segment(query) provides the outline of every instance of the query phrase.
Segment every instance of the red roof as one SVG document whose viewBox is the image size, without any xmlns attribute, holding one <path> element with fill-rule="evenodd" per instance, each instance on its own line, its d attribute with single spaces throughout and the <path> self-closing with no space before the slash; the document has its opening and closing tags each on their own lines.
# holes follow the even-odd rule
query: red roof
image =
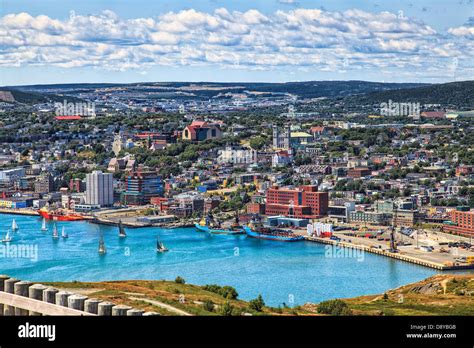
<svg viewBox="0 0 474 348">
<path fill-rule="evenodd" d="M 425 111 L 427 112 L 422 112 L 421 115 L 425 117 L 432 118 L 443 118 L 445 116 L 445 112 L 435 111 Z"/>
<path fill-rule="evenodd" d="M 204 126 L 207 125 L 207 122 L 203 121 L 193 121 L 189 127 L 195 127 L 199 128 Z"/>
<path fill-rule="evenodd" d="M 325 127 L 319 126 L 313 126 L 312 128 L 311 126 L 310 132 L 313 133 L 319 133 L 323 132 Z"/>
</svg>

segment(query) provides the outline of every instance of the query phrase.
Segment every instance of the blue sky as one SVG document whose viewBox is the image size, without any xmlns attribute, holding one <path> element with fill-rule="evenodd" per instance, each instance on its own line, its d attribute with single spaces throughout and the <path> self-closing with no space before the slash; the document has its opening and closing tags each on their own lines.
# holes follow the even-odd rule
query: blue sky
<svg viewBox="0 0 474 348">
<path fill-rule="evenodd" d="M 274 82 L 308 80 L 338 80 L 355 79 L 398 82 L 442 82 L 473 79 L 474 4 L 473 0 L 349 1 L 338 0 L 326 1 L 284 0 L 224 1 L 212 0 L 182 1 L 107 1 L 44 1 L 2 0 L 0 10 L 0 85 L 15 85 L 45 83 L 168 81 L 265 81 Z"/>
</svg>

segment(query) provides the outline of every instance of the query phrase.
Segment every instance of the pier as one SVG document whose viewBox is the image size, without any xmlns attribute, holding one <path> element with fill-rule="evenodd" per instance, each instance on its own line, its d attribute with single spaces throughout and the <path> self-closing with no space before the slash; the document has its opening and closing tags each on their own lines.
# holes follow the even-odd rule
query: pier
<svg viewBox="0 0 474 348">
<path fill-rule="evenodd" d="M 436 262 L 422 257 L 423 255 L 420 251 L 420 256 L 407 255 L 403 250 L 396 252 L 391 252 L 388 250 L 379 248 L 374 245 L 367 245 L 357 244 L 346 241 L 339 241 L 326 238 L 305 235 L 305 240 L 319 243 L 332 245 L 341 247 L 361 250 L 375 254 L 423 266 L 443 271 L 454 270 L 461 270 L 474 269 L 474 264 L 467 264 L 463 265 L 457 264 L 448 265 L 441 262 Z M 426 253 L 432 256 L 437 254 L 430 253 Z M 354 237 L 350 238 L 354 240 Z"/>
</svg>

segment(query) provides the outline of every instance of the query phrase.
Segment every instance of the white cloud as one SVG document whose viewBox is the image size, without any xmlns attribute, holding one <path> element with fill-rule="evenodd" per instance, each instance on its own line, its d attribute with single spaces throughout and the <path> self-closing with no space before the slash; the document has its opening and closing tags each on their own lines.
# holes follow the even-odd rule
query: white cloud
<svg viewBox="0 0 474 348">
<path fill-rule="evenodd" d="M 60 21 L 43 15 L 34 17 L 26 13 L 10 14 L 0 17 L 0 66 L 56 66 L 66 68 L 89 66 L 107 70 L 147 69 L 156 65 L 172 66 L 189 65 L 201 66 L 206 65 L 264 70 L 271 70 L 286 67 L 325 71 L 345 71 L 366 69 L 421 74 L 428 71 L 443 74 L 448 60 L 456 57 L 459 62 L 458 69 L 470 72 L 466 62 L 472 61 L 474 29 L 469 23 L 461 27 L 451 28 L 445 33 L 439 33 L 422 21 L 388 12 L 373 13 L 355 9 L 342 12 L 333 12 L 317 9 L 307 9 L 279 10 L 272 14 L 263 14 L 255 9 L 242 12 L 220 8 L 211 13 L 200 12 L 193 9 L 166 13 L 159 16 L 144 18 L 122 19 L 109 9 L 99 14 L 85 16 L 72 13 L 68 19 Z"/>
</svg>

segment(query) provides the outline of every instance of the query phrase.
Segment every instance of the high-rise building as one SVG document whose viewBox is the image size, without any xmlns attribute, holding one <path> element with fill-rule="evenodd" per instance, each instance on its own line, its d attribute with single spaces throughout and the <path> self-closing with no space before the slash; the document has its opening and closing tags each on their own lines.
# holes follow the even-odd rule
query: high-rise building
<svg viewBox="0 0 474 348">
<path fill-rule="evenodd" d="M 91 173 L 86 175 L 86 204 L 95 205 L 106 206 L 110 206 L 114 204 L 113 195 L 113 174 L 109 173 L 103 173 L 100 171 L 95 171 Z"/>
<path fill-rule="evenodd" d="M 138 167 L 136 171 L 130 173 L 125 183 L 125 191 L 121 195 L 121 203 L 127 205 L 141 205 L 150 203 L 150 199 L 153 197 L 158 197 L 163 195 L 163 181 L 156 171 L 150 171 L 146 170 L 142 167 Z"/>
</svg>

